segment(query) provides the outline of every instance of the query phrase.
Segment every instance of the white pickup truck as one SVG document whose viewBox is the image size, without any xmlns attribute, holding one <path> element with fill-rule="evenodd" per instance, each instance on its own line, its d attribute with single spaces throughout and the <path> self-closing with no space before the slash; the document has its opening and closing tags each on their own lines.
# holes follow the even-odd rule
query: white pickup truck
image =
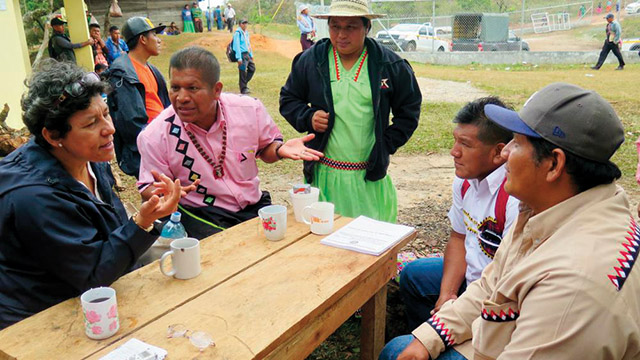
<svg viewBox="0 0 640 360">
<path fill-rule="evenodd" d="M 398 50 L 398 46 L 404 51 L 417 51 L 430 52 L 434 51 L 441 52 L 449 52 L 451 48 L 450 42 L 438 37 L 430 23 L 423 24 L 398 24 L 387 30 L 378 31 L 375 38 L 381 44 L 394 50 Z"/>
<path fill-rule="evenodd" d="M 630 39 L 623 39 L 622 41 L 621 50 L 624 51 L 640 51 L 640 38 L 632 38 Z"/>
</svg>

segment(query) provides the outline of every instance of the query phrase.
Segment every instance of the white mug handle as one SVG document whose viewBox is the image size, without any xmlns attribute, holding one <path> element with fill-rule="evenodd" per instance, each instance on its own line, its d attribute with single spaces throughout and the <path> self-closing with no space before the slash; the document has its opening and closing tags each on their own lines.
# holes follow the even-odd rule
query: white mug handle
<svg viewBox="0 0 640 360">
<path fill-rule="evenodd" d="M 161 257 L 159 263 L 160 269 L 163 274 L 170 277 L 175 275 L 177 273 L 176 272 L 175 268 L 172 268 L 169 272 L 165 272 L 164 267 L 163 265 L 166 258 L 174 254 L 174 252 L 172 251 L 167 251 L 169 252 L 165 252 Z"/>
<path fill-rule="evenodd" d="M 310 206 L 306 206 L 302 211 L 302 217 L 305 224 L 310 225 L 311 225 L 311 223 L 310 218 L 308 221 L 307 218 L 308 211 L 312 210 L 312 207 Z"/>
</svg>

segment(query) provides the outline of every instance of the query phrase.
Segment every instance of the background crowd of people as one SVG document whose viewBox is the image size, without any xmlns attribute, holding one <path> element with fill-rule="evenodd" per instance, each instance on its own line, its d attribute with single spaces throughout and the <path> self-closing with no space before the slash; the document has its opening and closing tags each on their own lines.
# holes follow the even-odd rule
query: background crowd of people
<svg viewBox="0 0 640 360">
<path fill-rule="evenodd" d="M 233 32 L 233 27 L 235 23 L 235 11 L 230 3 L 222 10 L 220 4 L 214 8 L 209 7 L 203 12 L 196 1 L 191 4 L 185 4 L 181 13 L 182 20 L 184 25 L 183 32 L 188 33 L 200 33 L 204 31 L 204 23 L 206 22 L 207 31 L 211 31 L 214 27 L 218 30 L 224 30 L 224 26 L 227 26 L 229 32 Z"/>
</svg>

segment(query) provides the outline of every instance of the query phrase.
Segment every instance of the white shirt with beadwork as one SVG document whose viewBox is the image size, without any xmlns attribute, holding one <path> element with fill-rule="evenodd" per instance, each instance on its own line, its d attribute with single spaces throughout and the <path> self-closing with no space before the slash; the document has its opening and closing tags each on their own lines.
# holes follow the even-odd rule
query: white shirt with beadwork
<svg viewBox="0 0 640 360">
<path fill-rule="evenodd" d="M 497 249 L 490 247 L 487 242 L 480 239 L 479 234 L 490 221 L 496 222 L 495 206 L 499 191 L 506 175 L 504 165 L 494 171 L 481 181 L 474 179 L 467 180 L 469 184 L 463 199 L 462 190 L 464 179 L 455 177 L 452 188 L 453 194 L 452 198 L 453 202 L 448 215 L 451 224 L 452 230 L 465 235 L 465 246 L 466 252 L 465 259 L 467 264 L 466 275 L 467 285 L 479 278 L 483 270 L 493 259 L 493 255 Z M 506 234 L 508 229 L 517 217 L 518 213 L 519 199 L 509 196 L 506 207 L 504 231 L 500 235 Z"/>
</svg>

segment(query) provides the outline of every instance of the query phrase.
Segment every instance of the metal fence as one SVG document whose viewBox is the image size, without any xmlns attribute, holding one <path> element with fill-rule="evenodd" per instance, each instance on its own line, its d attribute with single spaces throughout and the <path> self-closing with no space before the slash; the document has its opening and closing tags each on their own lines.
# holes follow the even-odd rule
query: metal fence
<svg viewBox="0 0 640 360">
<path fill-rule="evenodd" d="M 565 1 L 551 0 L 371 0 L 371 10 L 375 13 L 387 14 L 386 16 L 372 23 L 371 37 L 376 37 L 382 42 L 398 51 L 494 51 L 510 50 L 525 51 L 530 50 L 527 37 L 544 37 L 544 34 L 570 30 L 600 21 L 604 24 L 603 16 L 612 11 L 618 20 L 623 15 L 626 3 L 633 0 L 607 1 L 589 0 L 583 1 L 569 0 Z M 314 0 L 305 2 L 295 2 L 295 13 L 302 3 L 309 5 L 311 15 L 329 11 L 330 0 Z M 316 20 L 319 38 L 328 36 L 325 21 Z"/>
</svg>

